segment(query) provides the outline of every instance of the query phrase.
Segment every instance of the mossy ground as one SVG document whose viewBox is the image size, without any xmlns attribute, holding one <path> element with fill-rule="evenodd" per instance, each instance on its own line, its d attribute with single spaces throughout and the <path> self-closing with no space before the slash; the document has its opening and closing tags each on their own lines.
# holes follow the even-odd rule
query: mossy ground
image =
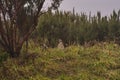
<svg viewBox="0 0 120 80">
<path fill-rule="evenodd" d="M 78 46 L 71 46 L 67 47 L 63 50 L 62 50 L 55 48 L 49 48 L 45 50 L 44 50 L 37 46 L 37 47 L 34 45 L 30 45 L 28 51 L 29 52 L 25 54 L 24 49 L 23 52 L 19 58 L 8 58 L 4 60 L 5 56 L 2 56 L 3 59 L 2 60 L 0 64 L 0 80 L 120 80 L 120 47 L 117 45 L 112 43 L 108 44 L 109 43 L 103 44 L 100 43 L 90 47 Z"/>
</svg>

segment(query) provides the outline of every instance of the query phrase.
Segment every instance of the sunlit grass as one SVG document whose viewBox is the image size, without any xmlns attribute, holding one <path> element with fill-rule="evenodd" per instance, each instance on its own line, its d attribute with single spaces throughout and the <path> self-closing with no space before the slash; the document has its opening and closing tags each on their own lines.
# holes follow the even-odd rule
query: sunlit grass
<svg viewBox="0 0 120 80">
<path fill-rule="evenodd" d="M 3 80 L 45 80 L 120 80 L 120 48 L 118 45 L 111 43 L 102 44 L 100 43 L 90 47 L 78 46 L 71 46 L 67 47 L 63 50 L 62 50 L 55 48 L 49 48 L 45 50 L 42 50 L 42 48 L 38 46 L 36 46 L 32 43 L 30 46 L 29 44 L 28 53 L 25 53 L 24 49 L 23 52 L 20 57 L 15 59 L 9 58 L 6 60 L 2 60 L 2 62 L 0 66 L 0 79 Z"/>
</svg>

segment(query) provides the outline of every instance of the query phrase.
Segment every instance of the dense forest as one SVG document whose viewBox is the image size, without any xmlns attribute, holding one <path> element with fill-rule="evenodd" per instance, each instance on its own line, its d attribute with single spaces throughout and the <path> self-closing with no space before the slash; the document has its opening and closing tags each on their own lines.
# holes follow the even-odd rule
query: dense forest
<svg viewBox="0 0 120 80">
<path fill-rule="evenodd" d="M 97 15 L 93 16 L 90 15 L 92 14 L 87 15 L 84 13 L 79 14 L 75 13 L 74 9 L 73 8 L 73 12 L 69 12 L 55 11 L 55 13 L 52 13 L 50 10 L 49 12 L 45 14 L 40 17 L 39 22 L 37 29 L 36 33 L 35 31 L 32 37 L 39 40 L 39 42 L 45 43 L 49 46 L 52 47 L 56 47 L 58 43 L 58 40 L 61 39 L 65 45 L 66 46 L 76 44 L 76 45 L 78 44 L 82 45 L 86 43 L 104 42 L 106 41 L 108 42 L 113 41 L 118 44 L 120 43 L 119 41 L 120 39 L 120 11 L 116 12 L 117 11 L 113 11 L 110 16 L 101 16 L 101 13 L 99 12 L 97 12 Z"/>
</svg>

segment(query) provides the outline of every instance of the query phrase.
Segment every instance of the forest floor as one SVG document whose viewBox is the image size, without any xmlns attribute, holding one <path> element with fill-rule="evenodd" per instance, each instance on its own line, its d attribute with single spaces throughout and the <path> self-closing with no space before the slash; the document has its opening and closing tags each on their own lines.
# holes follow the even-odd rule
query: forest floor
<svg viewBox="0 0 120 80">
<path fill-rule="evenodd" d="M 0 80 L 120 80 L 120 46 L 117 45 L 112 43 L 108 44 L 110 43 L 102 44 L 100 43 L 90 47 L 78 46 L 69 46 L 62 50 L 55 48 L 49 48 L 45 50 L 42 49 L 33 45 L 29 46 L 28 53 L 25 54 L 25 52 L 23 49 L 21 56 L 18 58 L 10 58 L 5 55 L 0 54 Z"/>
</svg>

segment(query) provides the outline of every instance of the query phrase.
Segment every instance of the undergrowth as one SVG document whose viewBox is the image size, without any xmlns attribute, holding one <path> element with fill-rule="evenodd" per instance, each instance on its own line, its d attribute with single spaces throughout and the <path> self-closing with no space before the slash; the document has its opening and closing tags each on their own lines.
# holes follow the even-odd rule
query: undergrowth
<svg viewBox="0 0 120 80">
<path fill-rule="evenodd" d="M 21 56 L 18 58 L 9 58 L 6 54 L 6 52 L 4 56 L 3 54 L 5 53 L 0 52 L 1 53 L 0 58 L 0 80 L 120 80 L 120 48 L 118 45 L 111 43 L 110 44 L 106 43 L 107 44 L 97 44 L 93 46 L 89 47 L 79 46 L 71 46 L 67 47 L 63 50 L 62 50 L 55 48 L 49 48 L 45 50 L 42 50 L 38 45 L 37 48 L 34 44 L 30 45 L 27 54 L 23 49 Z"/>
</svg>

